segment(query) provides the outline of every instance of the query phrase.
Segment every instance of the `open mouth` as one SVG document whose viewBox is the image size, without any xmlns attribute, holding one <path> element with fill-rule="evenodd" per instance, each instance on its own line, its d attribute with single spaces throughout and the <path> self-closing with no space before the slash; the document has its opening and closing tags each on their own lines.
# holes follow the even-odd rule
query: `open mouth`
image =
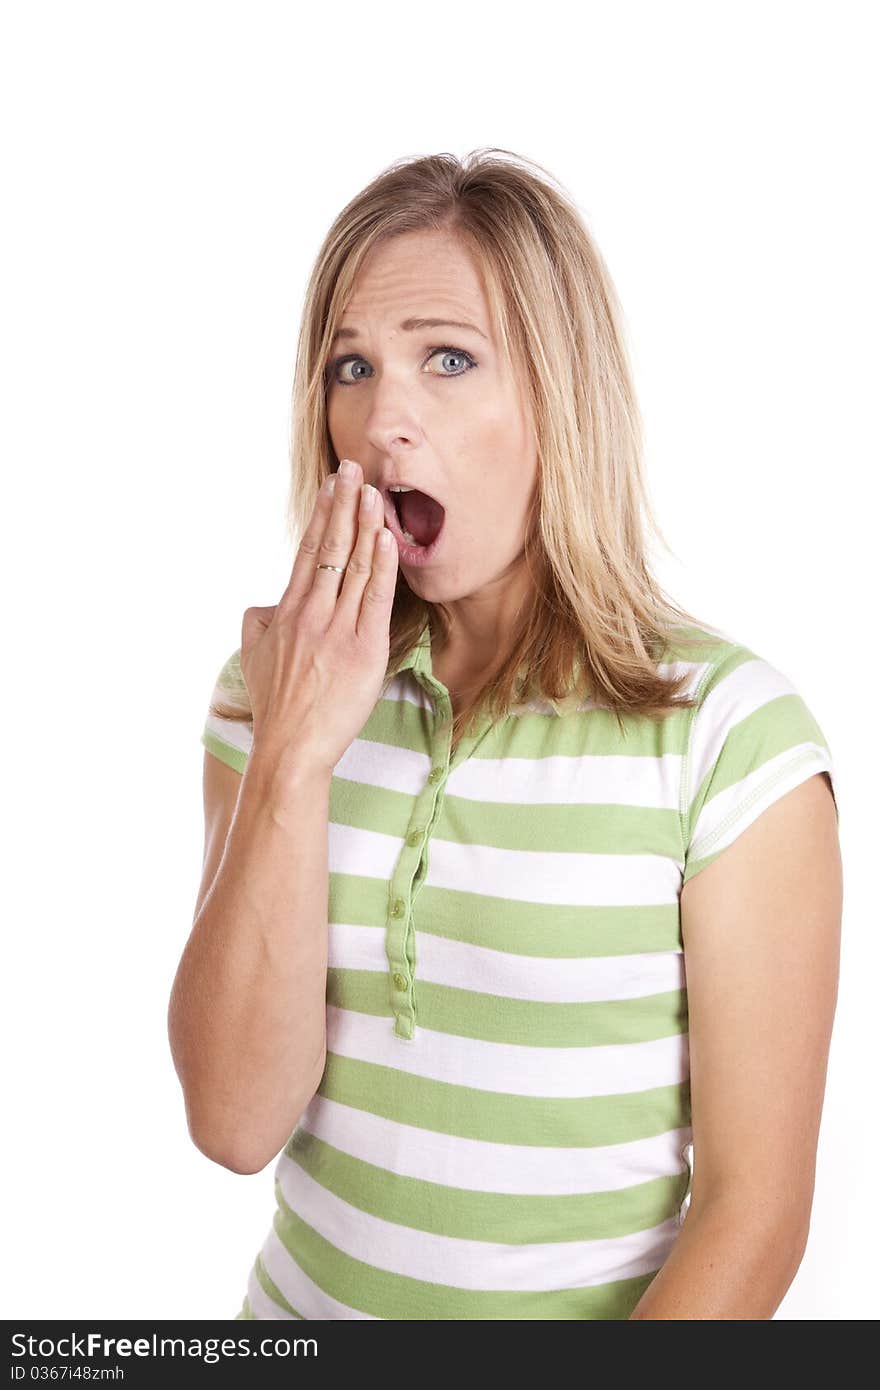
<svg viewBox="0 0 880 1390">
<path fill-rule="evenodd" d="M 387 491 L 386 515 L 392 528 L 407 545 L 423 550 L 429 550 L 438 540 L 445 521 L 445 509 L 438 501 L 419 489 L 412 489 L 405 492 Z M 391 522 L 392 513 L 396 527 Z"/>
</svg>

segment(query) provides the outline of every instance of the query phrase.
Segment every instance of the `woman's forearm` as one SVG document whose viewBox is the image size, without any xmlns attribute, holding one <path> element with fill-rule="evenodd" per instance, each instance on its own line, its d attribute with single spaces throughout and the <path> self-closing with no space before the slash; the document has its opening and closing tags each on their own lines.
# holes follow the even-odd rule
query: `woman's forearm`
<svg viewBox="0 0 880 1390">
<path fill-rule="evenodd" d="M 281 757 L 253 749 L 218 872 L 194 924 L 174 982 L 168 1016 L 172 1055 L 183 1087 L 192 1138 L 208 1156 L 238 1172 L 257 1172 L 279 1151 L 318 1084 L 324 1063 L 327 953 L 329 774 L 306 764 L 280 775 Z"/>
<path fill-rule="evenodd" d="M 783 1203 L 768 1207 L 766 1195 L 754 1200 L 750 1193 L 734 1194 L 708 1202 L 699 1210 L 688 1209 L 684 1224 L 669 1257 L 630 1315 L 632 1319 L 762 1320 L 771 1318 L 788 1290 L 803 1257 L 810 1214 L 786 1209 Z"/>
</svg>

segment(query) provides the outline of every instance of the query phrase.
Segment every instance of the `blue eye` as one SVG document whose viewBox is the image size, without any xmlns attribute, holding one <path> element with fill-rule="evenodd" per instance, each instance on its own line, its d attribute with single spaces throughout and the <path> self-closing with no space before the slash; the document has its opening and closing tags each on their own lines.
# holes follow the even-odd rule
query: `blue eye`
<svg viewBox="0 0 880 1390">
<path fill-rule="evenodd" d="M 461 371 L 430 373 L 434 375 L 452 377 L 462 376 L 478 365 L 471 355 L 466 351 L 453 346 L 444 345 L 435 347 L 429 350 L 426 362 L 439 353 L 463 359 L 466 364 Z M 362 376 L 354 380 L 343 380 L 336 374 L 339 368 L 349 363 L 362 362 L 367 360 L 357 354 L 350 354 L 333 359 L 328 365 L 325 374 L 327 381 L 334 381 L 344 386 L 356 384 L 356 380 L 364 380 Z"/>
</svg>

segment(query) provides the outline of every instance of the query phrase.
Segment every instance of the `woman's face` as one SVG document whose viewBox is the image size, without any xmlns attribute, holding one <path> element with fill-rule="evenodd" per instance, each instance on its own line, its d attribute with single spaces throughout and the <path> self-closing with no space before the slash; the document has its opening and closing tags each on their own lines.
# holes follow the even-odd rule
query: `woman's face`
<svg viewBox="0 0 880 1390">
<path fill-rule="evenodd" d="M 458 612 L 475 639 L 489 636 L 515 588 L 521 588 L 520 565 L 529 510 L 538 472 L 532 416 L 492 335 L 489 309 L 474 262 L 451 233 L 430 231 L 402 234 L 374 248 L 364 263 L 340 322 L 344 334 L 334 342 L 327 373 L 328 430 L 337 459 L 351 458 L 362 466 L 364 480 L 384 491 L 394 479 L 422 489 L 445 507 L 444 530 L 435 554 L 422 566 L 400 561 L 408 585 L 429 602 L 440 601 L 455 608 L 456 600 L 476 599 Z M 417 317 L 456 321 L 429 327 L 407 322 Z"/>
</svg>

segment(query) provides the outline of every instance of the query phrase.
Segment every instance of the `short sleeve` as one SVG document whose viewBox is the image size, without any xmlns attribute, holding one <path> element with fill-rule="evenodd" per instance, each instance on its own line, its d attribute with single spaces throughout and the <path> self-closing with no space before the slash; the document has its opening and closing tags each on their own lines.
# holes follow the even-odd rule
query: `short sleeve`
<svg viewBox="0 0 880 1390">
<path fill-rule="evenodd" d="M 237 649 L 226 661 L 217 676 L 206 716 L 201 738 L 203 746 L 219 759 L 240 773 L 244 773 L 250 752 L 253 738 L 253 724 L 250 700 L 240 667 L 240 649 Z"/>
<path fill-rule="evenodd" d="M 682 885 L 708 865 L 775 801 L 814 774 L 828 772 L 839 822 L 834 770 L 829 744 L 802 696 L 785 674 L 746 648 L 736 644 L 710 667 L 692 720 L 682 781 L 682 830 L 685 852 Z"/>
</svg>

